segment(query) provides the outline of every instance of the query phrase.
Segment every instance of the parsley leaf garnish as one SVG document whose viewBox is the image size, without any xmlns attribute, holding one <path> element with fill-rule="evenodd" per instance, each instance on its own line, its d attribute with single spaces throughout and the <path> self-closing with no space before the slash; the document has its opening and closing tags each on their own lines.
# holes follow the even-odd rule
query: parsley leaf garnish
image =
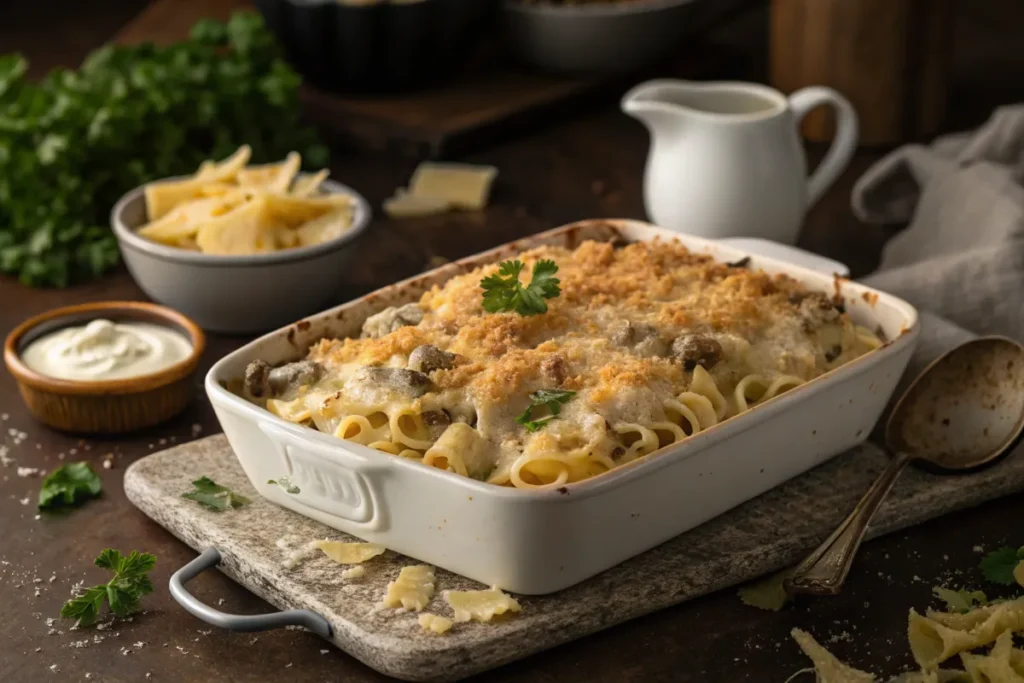
<svg viewBox="0 0 1024 683">
<path fill-rule="evenodd" d="M 977 606 L 984 606 L 990 603 L 985 593 L 981 591 L 954 590 L 943 587 L 935 586 L 933 590 L 934 595 L 945 603 L 949 611 L 961 613 L 965 613 Z"/>
<path fill-rule="evenodd" d="M 271 479 L 266 483 L 271 484 L 277 484 L 289 494 L 297 494 L 301 492 L 301 489 L 296 485 L 290 482 L 289 476 L 284 476 L 276 480 Z"/>
<path fill-rule="evenodd" d="M 525 267 L 521 260 L 505 261 L 500 264 L 498 273 L 482 279 L 480 284 L 483 291 L 483 309 L 489 313 L 504 312 L 516 312 L 523 316 L 542 314 L 548 311 L 546 300 L 560 296 L 559 280 L 553 276 L 559 268 L 552 260 L 540 260 L 534 265 L 530 284 L 524 287 L 519 280 L 519 275 Z"/>
<path fill-rule="evenodd" d="M 204 476 L 192 482 L 194 490 L 183 494 L 184 498 L 192 500 L 214 511 L 223 511 L 228 509 L 241 507 L 250 503 L 250 499 L 234 492 L 227 488 L 219 485 L 208 477 Z"/>
<path fill-rule="evenodd" d="M 72 506 L 80 504 L 89 498 L 98 496 L 103 488 L 99 477 L 86 462 L 69 463 L 57 468 L 44 479 L 39 495 L 38 508 L 53 508 L 63 506 Z"/>
<path fill-rule="evenodd" d="M 793 597 L 784 589 L 784 583 L 791 573 L 792 569 L 787 569 L 763 579 L 746 584 L 738 589 L 739 597 L 744 604 L 768 611 L 780 611 Z"/>
<path fill-rule="evenodd" d="M 125 617 L 138 609 L 141 597 L 153 591 L 153 586 L 148 574 L 154 567 L 156 559 L 152 554 L 133 551 L 126 557 L 115 550 L 107 548 L 95 560 L 96 566 L 110 570 L 115 575 L 107 583 L 92 587 L 66 602 L 61 610 L 61 617 L 76 620 L 79 625 L 87 626 L 95 622 L 105 599 L 108 603 L 110 611 L 120 617 Z"/>
<path fill-rule="evenodd" d="M 576 392 L 572 391 L 541 389 L 530 394 L 531 405 L 519 416 L 515 420 L 518 424 L 523 425 L 529 432 L 535 432 L 542 428 L 546 423 L 556 418 L 560 413 L 561 407 L 575 396 Z M 545 407 L 551 412 L 535 420 L 531 419 L 533 409 Z"/>
<path fill-rule="evenodd" d="M 1014 571 L 1020 563 L 1024 562 L 1024 546 L 1016 550 L 1010 547 L 1003 547 L 989 553 L 980 561 L 980 569 L 987 580 L 998 585 L 1012 586 L 1017 583 L 1014 575 Z"/>
</svg>

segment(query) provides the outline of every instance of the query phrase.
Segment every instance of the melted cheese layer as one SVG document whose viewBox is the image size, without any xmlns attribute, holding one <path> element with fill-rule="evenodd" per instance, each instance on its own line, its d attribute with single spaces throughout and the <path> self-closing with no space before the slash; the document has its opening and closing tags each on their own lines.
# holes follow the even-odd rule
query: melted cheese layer
<svg viewBox="0 0 1024 683">
<path fill-rule="evenodd" d="M 607 243 L 585 242 L 574 250 L 546 246 L 522 253 L 524 286 L 536 261 L 547 258 L 557 263 L 562 295 L 549 300 L 546 314 L 525 316 L 514 312 L 488 313 L 482 309 L 481 279 L 498 271 L 497 264 L 475 269 L 425 293 L 418 304 L 423 318 L 417 323 L 382 328 L 383 336 L 354 339 L 324 339 L 312 347 L 307 357 L 327 368 L 326 376 L 313 387 L 303 388 L 295 406 L 273 405 L 276 414 L 311 420 L 317 428 L 363 444 L 492 483 L 530 487 L 556 486 L 593 476 L 656 451 L 866 353 L 881 342 L 857 326 L 824 294 L 813 292 L 792 278 L 717 263 L 674 242 L 652 241 L 616 248 Z M 428 371 L 429 385 L 414 389 L 375 379 L 383 368 L 406 369 L 413 351 L 426 344 L 454 355 L 452 364 Z M 556 416 L 534 433 L 515 421 L 531 404 L 530 393 L 540 390 L 574 392 Z"/>
</svg>

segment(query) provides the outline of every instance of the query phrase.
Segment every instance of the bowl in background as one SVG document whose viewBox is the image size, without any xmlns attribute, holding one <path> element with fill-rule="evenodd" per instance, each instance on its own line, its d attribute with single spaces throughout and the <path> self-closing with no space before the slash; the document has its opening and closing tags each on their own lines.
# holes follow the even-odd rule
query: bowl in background
<svg viewBox="0 0 1024 683">
<path fill-rule="evenodd" d="M 150 303 L 112 301 L 69 306 L 51 310 L 26 320 L 7 336 L 4 346 L 4 360 L 31 414 L 44 423 L 59 430 L 81 433 L 112 434 L 136 430 L 161 423 L 180 413 L 193 397 L 195 388 L 194 375 L 205 348 L 205 335 L 194 322 L 176 311 Z M 72 325 L 84 325 L 98 317 L 118 322 L 132 321 L 158 324 L 181 332 L 190 342 L 192 349 L 188 357 L 169 367 L 153 373 L 130 378 L 94 381 L 57 379 L 37 373 L 23 363 L 20 356 L 27 345 L 41 336 Z"/>
<path fill-rule="evenodd" d="M 668 56 L 682 47 L 682 40 L 693 32 L 692 13 L 695 0 L 642 0 L 558 5 L 542 1 L 504 0 L 502 20 L 504 37 L 509 49 L 520 61 L 546 71 L 573 73 L 614 73 L 630 71 L 650 65 Z"/>
<path fill-rule="evenodd" d="M 436 84 L 451 76 L 472 53 L 497 10 L 497 0 L 254 0 L 266 23 L 281 43 L 290 62 L 311 83 L 330 90 L 365 92 L 400 92 Z"/>
<path fill-rule="evenodd" d="M 144 238 L 134 233 L 147 219 L 143 186 L 131 191 L 118 201 L 111 212 L 111 223 L 126 265 L 137 284 L 150 298 L 188 315 L 207 331 L 241 334 L 264 332 L 318 311 L 330 304 L 352 259 L 351 243 L 370 225 L 371 209 L 366 200 L 349 187 L 328 179 L 321 183 L 321 192 L 347 194 L 353 198 L 353 222 L 348 231 L 339 238 L 310 246 L 252 255 L 213 255 L 168 246 Z"/>
</svg>

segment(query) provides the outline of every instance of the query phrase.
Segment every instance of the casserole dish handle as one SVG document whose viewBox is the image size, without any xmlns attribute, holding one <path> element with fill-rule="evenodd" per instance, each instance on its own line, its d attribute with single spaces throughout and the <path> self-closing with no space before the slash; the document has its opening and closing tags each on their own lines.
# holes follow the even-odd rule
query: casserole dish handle
<svg viewBox="0 0 1024 683">
<path fill-rule="evenodd" d="M 260 615 L 236 615 L 223 612 L 200 601 L 187 590 L 184 584 L 202 572 L 219 564 L 221 560 L 221 554 L 214 548 L 207 548 L 196 558 L 175 572 L 170 579 L 169 587 L 172 597 L 187 611 L 194 616 L 211 625 L 235 631 L 248 632 L 270 630 L 291 625 L 301 626 L 325 638 L 331 638 L 331 629 L 329 622 L 320 615 L 308 610 L 289 610 Z"/>
</svg>

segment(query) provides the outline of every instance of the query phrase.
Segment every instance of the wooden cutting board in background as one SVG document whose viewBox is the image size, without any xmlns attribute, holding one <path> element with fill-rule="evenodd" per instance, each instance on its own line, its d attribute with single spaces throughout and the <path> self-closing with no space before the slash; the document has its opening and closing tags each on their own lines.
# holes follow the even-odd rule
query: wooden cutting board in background
<svg viewBox="0 0 1024 683">
<path fill-rule="evenodd" d="M 303 100 L 309 117 L 322 128 L 329 141 L 337 145 L 372 150 L 383 150 L 413 157 L 437 158 L 458 155 L 533 126 L 546 124 L 557 116 L 583 113 L 587 105 L 610 103 L 632 84 L 653 76 L 705 78 L 732 73 L 745 57 L 734 49 L 717 46 L 697 35 L 674 60 L 647 72 L 622 76 L 582 77 L 550 76 L 526 70 L 485 53 L 456 80 L 434 89 L 407 95 L 383 97 L 342 96 L 308 86 L 303 87 Z M 115 37 L 116 42 L 129 45 L 144 42 L 164 44 L 184 38 L 198 18 L 227 19 L 235 9 L 254 9 L 248 0 L 155 0 Z M 722 26 L 764 8 L 762 0 L 694 0 L 698 2 L 714 2 L 729 8 L 714 15 L 713 25 Z"/>
</svg>

